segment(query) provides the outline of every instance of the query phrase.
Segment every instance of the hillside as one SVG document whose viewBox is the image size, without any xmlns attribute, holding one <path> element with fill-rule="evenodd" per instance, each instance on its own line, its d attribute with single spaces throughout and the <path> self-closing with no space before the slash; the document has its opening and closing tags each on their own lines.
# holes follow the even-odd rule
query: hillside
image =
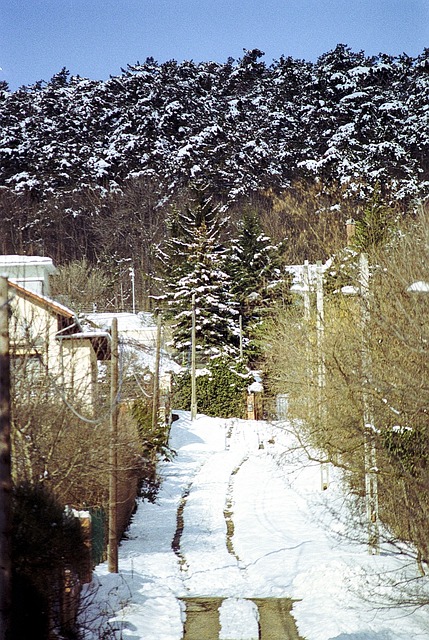
<svg viewBox="0 0 429 640">
<path fill-rule="evenodd" d="M 259 50 L 246 51 L 239 61 L 195 63 L 170 61 L 159 65 L 152 59 L 132 66 L 105 82 L 69 76 L 65 68 L 47 83 L 40 82 L 10 94 L 3 84 L 0 119 L 0 185 L 17 193 L 29 192 L 38 199 L 65 191 L 74 192 L 89 188 L 121 190 L 128 180 L 157 175 L 171 192 L 195 179 L 209 184 L 212 191 L 228 200 L 270 187 L 277 191 L 285 190 L 294 179 L 319 176 L 325 180 L 337 180 L 353 189 L 376 180 L 391 186 L 400 199 L 426 194 L 429 187 L 429 49 L 416 58 L 387 56 L 367 57 L 363 52 L 355 53 L 343 44 L 336 47 L 313 63 L 283 57 L 267 67 Z"/>
<path fill-rule="evenodd" d="M 276 243 L 284 242 L 284 260 L 290 264 L 326 258 L 345 244 L 344 222 L 350 217 L 360 219 L 377 185 L 384 203 L 394 206 L 400 216 L 410 211 L 429 194 L 429 48 L 416 58 L 381 54 L 373 58 L 340 44 L 313 63 L 284 57 L 267 66 L 259 50 L 246 51 L 239 61 L 192 63 L 170 61 L 159 65 L 152 58 L 124 69 L 122 74 L 103 82 L 70 76 L 64 68 L 47 83 L 40 82 L 11 93 L 4 83 L 0 87 L 0 215 L 2 223 L 0 250 L 3 254 L 49 255 L 58 266 L 84 258 L 103 269 L 111 282 L 110 300 L 122 299 L 124 290 L 130 296 L 129 266 L 135 268 L 137 302 L 148 310 L 164 276 L 156 259 L 166 240 L 177 232 L 177 214 L 209 204 L 223 213 L 226 224 L 222 240 L 230 244 L 247 209 L 257 213 L 265 233 Z"/>
</svg>

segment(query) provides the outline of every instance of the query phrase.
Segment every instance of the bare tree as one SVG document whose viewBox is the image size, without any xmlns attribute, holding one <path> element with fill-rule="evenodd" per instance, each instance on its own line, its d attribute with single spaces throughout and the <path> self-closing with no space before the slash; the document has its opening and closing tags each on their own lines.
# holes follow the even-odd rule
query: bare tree
<svg viewBox="0 0 429 640">
<path fill-rule="evenodd" d="M 109 446 L 108 426 L 111 409 L 108 393 L 104 388 L 110 384 L 108 377 L 98 385 L 98 394 L 86 394 L 89 381 L 86 367 L 78 368 L 78 362 L 66 360 L 71 375 L 76 364 L 76 374 L 63 378 L 58 372 L 63 370 L 60 360 L 64 354 L 60 348 L 53 352 L 48 339 L 49 327 L 35 317 L 20 318 L 16 308 L 11 318 L 12 443 L 13 473 L 16 481 L 25 481 L 33 485 L 41 483 L 46 485 L 61 502 L 75 507 L 106 504 L 109 468 L 108 456 Z M 139 477 L 141 450 L 136 424 L 128 416 L 125 408 L 120 412 L 122 425 L 117 443 L 119 465 L 125 475 Z"/>
<path fill-rule="evenodd" d="M 85 257 L 71 262 L 58 268 L 58 273 L 51 277 L 51 289 L 53 297 L 67 306 L 71 307 L 77 313 L 84 311 L 93 311 L 95 305 L 100 311 L 106 308 L 114 288 L 114 284 L 110 276 L 100 267 L 91 265 L 87 259 Z"/>
<path fill-rule="evenodd" d="M 384 524 L 386 539 L 393 543 L 407 542 L 410 555 L 415 553 L 421 572 L 428 572 L 429 552 L 426 533 L 429 525 L 429 502 L 426 495 L 429 482 L 429 370 L 429 326 L 428 321 L 429 303 L 429 210 L 422 207 L 418 216 L 410 219 L 396 234 L 388 236 L 384 246 L 373 247 L 369 295 L 365 300 L 360 297 L 356 269 L 348 272 L 348 289 L 356 295 L 344 296 L 341 288 L 330 288 L 325 300 L 325 317 L 323 343 L 323 356 L 327 374 L 322 395 L 319 391 L 317 373 L 320 355 L 317 349 L 316 317 L 312 316 L 306 320 L 299 302 L 290 310 L 280 310 L 267 337 L 267 363 L 273 388 L 276 392 L 289 393 L 291 417 L 296 419 L 302 442 L 312 444 L 312 455 L 322 460 L 329 460 L 345 469 L 351 494 L 359 499 L 365 495 L 365 435 L 370 429 L 375 447 L 380 521 Z M 370 406 L 370 421 L 365 412 L 365 402 Z M 367 359 L 365 367 L 362 355 L 363 348 Z M 367 321 L 362 325 L 363 308 Z"/>
<path fill-rule="evenodd" d="M 267 194 L 271 201 L 271 208 L 266 208 L 262 216 L 262 223 L 269 236 L 276 242 L 282 241 L 287 238 L 285 243 L 286 259 L 289 264 L 300 264 L 307 259 L 311 261 L 324 260 L 344 246 L 345 238 L 345 223 L 347 219 L 356 215 L 356 203 L 344 198 L 343 190 L 339 187 L 327 186 L 320 182 L 312 183 L 303 181 L 292 184 L 290 188 L 279 195 L 271 193 Z"/>
</svg>

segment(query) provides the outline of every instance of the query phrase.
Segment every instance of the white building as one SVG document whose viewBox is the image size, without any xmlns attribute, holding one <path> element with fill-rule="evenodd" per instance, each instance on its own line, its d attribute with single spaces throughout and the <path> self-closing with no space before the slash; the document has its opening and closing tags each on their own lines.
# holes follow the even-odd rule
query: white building
<svg viewBox="0 0 429 640">
<path fill-rule="evenodd" d="M 11 314 L 9 330 L 11 358 L 17 372 L 21 368 L 28 390 L 36 390 L 38 384 L 43 384 L 44 392 L 70 398 L 87 407 L 91 408 L 96 399 L 97 385 L 97 358 L 109 356 L 107 352 L 110 348 L 107 336 L 101 333 L 84 335 L 73 311 L 58 303 L 10 281 L 9 283 Z"/>
<path fill-rule="evenodd" d="M 0 275 L 6 276 L 9 280 L 37 294 L 42 295 L 49 296 L 50 292 L 49 280 L 49 276 L 58 273 L 51 258 L 36 256 L 0 255 Z"/>
</svg>

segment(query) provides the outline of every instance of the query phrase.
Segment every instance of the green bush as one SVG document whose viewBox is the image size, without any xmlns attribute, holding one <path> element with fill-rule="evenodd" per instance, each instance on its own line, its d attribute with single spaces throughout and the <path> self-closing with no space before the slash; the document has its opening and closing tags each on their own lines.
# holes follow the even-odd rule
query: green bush
<svg viewBox="0 0 429 640">
<path fill-rule="evenodd" d="M 391 462 L 397 465 L 401 472 L 408 474 L 412 477 L 416 477 L 427 469 L 429 458 L 427 431 L 426 427 L 417 425 L 412 428 L 387 428 L 381 431 L 381 441 L 389 455 Z"/>
<path fill-rule="evenodd" d="M 212 360 L 204 375 L 198 375 L 196 382 L 196 391 L 198 412 L 211 416 L 227 418 L 232 417 L 244 417 L 246 406 L 246 389 L 250 382 L 250 375 L 243 364 L 227 357 L 223 356 Z M 191 373 L 187 371 L 175 376 L 173 382 L 173 406 L 177 409 L 190 410 L 191 402 Z"/>
<path fill-rule="evenodd" d="M 155 502 L 157 494 L 159 490 L 161 482 L 157 472 L 157 463 L 159 458 L 166 460 L 170 460 L 174 454 L 168 443 L 168 425 L 159 422 L 155 425 L 152 424 L 152 403 L 144 399 L 134 401 L 131 411 L 132 416 L 136 422 L 138 430 L 140 443 L 142 450 L 142 456 L 140 468 L 139 489 L 139 496 L 147 500 L 152 503 Z"/>
<path fill-rule="evenodd" d="M 138 431 L 140 444 L 142 448 L 142 456 L 147 459 L 155 460 L 158 455 L 168 458 L 169 452 L 167 440 L 168 434 L 168 429 L 166 425 L 159 422 L 155 425 L 152 424 L 152 403 L 144 399 L 139 399 L 133 403 L 131 411 L 132 416 L 136 422 Z"/>
</svg>

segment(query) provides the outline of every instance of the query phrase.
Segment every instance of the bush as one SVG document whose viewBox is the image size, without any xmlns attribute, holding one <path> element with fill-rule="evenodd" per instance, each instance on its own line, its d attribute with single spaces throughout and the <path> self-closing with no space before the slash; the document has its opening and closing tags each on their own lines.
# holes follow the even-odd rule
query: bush
<svg viewBox="0 0 429 640">
<path fill-rule="evenodd" d="M 111 279 L 105 270 L 99 267 L 94 267 L 85 258 L 68 263 L 58 268 L 56 275 L 51 277 L 52 296 L 77 312 L 86 311 L 93 311 L 95 301 L 101 308 L 105 308 L 111 286 Z"/>
<path fill-rule="evenodd" d="M 144 399 L 140 399 L 133 403 L 131 411 L 132 417 L 136 421 L 142 453 L 142 460 L 140 468 L 139 489 L 139 496 L 151 502 L 155 502 L 160 485 L 160 480 L 157 473 L 157 462 L 159 457 L 165 460 L 171 459 L 173 453 L 168 444 L 168 427 L 166 424 L 159 422 L 154 426 L 152 423 L 152 403 Z"/>
<path fill-rule="evenodd" d="M 223 356 L 212 360 L 206 374 L 197 376 L 196 387 L 197 405 L 198 411 L 210 416 L 227 418 L 232 417 L 243 417 L 246 409 L 246 390 L 250 380 L 249 374 L 243 364 L 227 357 Z M 187 371 L 175 376 L 173 382 L 173 406 L 178 409 L 190 410 L 191 402 L 191 373 Z"/>
</svg>

